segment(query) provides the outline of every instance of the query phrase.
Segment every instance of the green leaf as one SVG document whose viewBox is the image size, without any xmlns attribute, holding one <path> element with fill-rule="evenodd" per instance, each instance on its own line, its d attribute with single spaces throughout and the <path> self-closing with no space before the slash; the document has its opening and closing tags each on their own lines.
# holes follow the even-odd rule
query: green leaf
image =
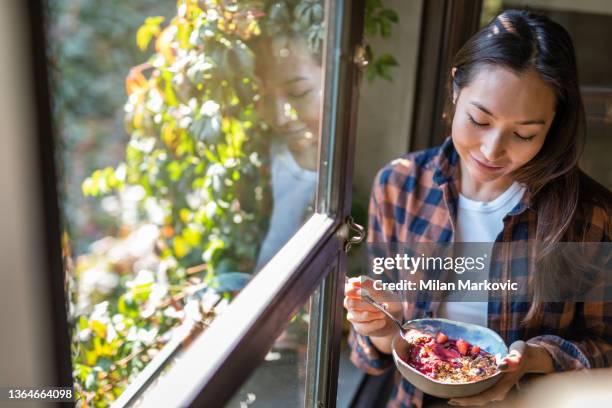
<svg viewBox="0 0 612 408">
<path fill-rule="evenodd" d="M 104 372 L 109 372 L 113 363 L 113 362 L 110 358 L 106 357 L 102 357 L 97 360 L 96 365 L 96 366 L 101 368 Z"/>
<path fill-rule="evenodd" d="M 184 239 L 190 246 L 195 247 L 200 245 L 202 237 L 202 235 L 199 231 L 192 227 L 187 227 L 182 231 L 182 235 Z"/>
<path fill-rule="evenodd" d="M 89 323 L 87 317 L 86 317 L 83 315 L 82 314 L 79 318 L 79 330 L 83 330 L 89 327 Z"/>
<path fill-rule="evenodd" d="M 173 240 L 173 245 L 174 253 L 178 258 L 182 258 L 184 257 L 190 252 L 191 248 L 189 244 L 184 238 L 180 236 L 176 236 Z"/>
<path fill-rule="evenodd" d="M 171 161 L 166 167 L 167 170 L 170 177 L 170 180 L 174 181 L 178 181 L 181 177 L 181 175 L 183 171 L 183 165 L 181 162 L 175 161 Z"/>
<path fill-rule="evenodd" d="M 397 60 L 390 54 L 382 54 L 377 60 L 379 64 L 390 66 L 397 66 L 398 64 Z"/>
<path fill-rule="evenodd" d="M 222 251 L 225 247 L 225 243 L 219 239 L 211 239 L 206 248 L 202 256 L 203 261 L 207 263 L 215 263 L 220 255 Z"/>
<path fill-rule="evenodd" d="M 129 297 L 124 294 L 119 297 L 118 302 L 118 306 L 117 306 L 119 313 L 127 317 L 132 318 L 137 318 L 139 315 L 139 308 L 138 304 L 137 304 L 130 295 Z"/>
<path fill-rule="evenodd" d="M 393 23 L 398 23 L 399 19 L 398 15 L 394 10 L 390 9 L 384 9 L 379 12 L 379 16 L 380 16 L 388 20 Z"/>
<path fill-rule="evenodd" d="M 164 16 L 147 17 L 145 22 L 138 30 L 136 35 L 136 39 L 137 45 L 142 52 L 148 47 L 149 43 L 152 38 L 160 33 L 160 25 L 164 20 Z"/>
<path fill-rule="evenodd" d="M 189 129 L 190 132 L 196 140 L 202 141 L 209 145 L 217 144 L 223 140 L 219 119 L 216 117 L 203 116 L 193 122 Z"/>
<path fill-rule="evenodd" d="M 85 381 L 85 388 L 90 391 L 95 390 L 97 386 L 97 373 L 92 371 L 88 374 L 87 374 Z"/>
</svg>

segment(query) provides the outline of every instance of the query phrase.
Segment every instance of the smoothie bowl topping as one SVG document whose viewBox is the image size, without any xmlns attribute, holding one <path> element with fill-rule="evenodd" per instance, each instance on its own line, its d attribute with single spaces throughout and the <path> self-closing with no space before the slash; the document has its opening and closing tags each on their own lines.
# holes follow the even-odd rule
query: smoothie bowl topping
<svg viewBox="0 0 612 408">
<path fill-rule="evenodd" d="M 449 383 L 462 383 L 478 381 L 491 376 L 498 372 L 495 356 L 483 350 L 477 345 L 471 344 L 462 339 L 451 339 L 442 332 L 432 335 L 422 332 L 413 331 L 406 339 L 409 345 L 409 349 L 405 359 L 406 363 L 428 377 L 440 382 Z"/>
</svg>

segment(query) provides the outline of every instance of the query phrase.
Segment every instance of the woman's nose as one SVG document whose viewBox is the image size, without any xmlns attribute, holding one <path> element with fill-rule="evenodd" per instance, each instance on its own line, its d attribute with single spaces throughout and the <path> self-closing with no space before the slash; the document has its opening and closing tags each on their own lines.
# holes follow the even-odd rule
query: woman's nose
<svg viewBox="0 0 612 408">
<path fill-rule="evenodd" d="M 486 160 L 492 163 L 494 163 L 503 155 L 505 147 L 504 148 L 503 136 L 501 132 L 492 132 L 486 136 L 482 144 L 480 150 Z"/>
<path fill-rule="evenodd" d="M 295 110 L 287 100 L 283 98 L 277 98 L 274 104 L 274 125 L 281 129 L 291 122 L 297 119 L 297 115 Z"/>
</svg>

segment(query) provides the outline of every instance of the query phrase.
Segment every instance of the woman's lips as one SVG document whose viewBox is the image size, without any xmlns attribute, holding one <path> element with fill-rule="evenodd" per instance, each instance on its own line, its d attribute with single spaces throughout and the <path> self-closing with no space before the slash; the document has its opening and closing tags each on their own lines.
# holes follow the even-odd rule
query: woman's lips
<svg viewBox="0 0 612 408">
<path fill-rule="evenodd" d="M 473 156 L 470 156 L 479 168 L 489 172 L 493 172 L 498 171 L 504 167 L 502 166 L 494 166 L 488 165 L 480 161 Z"/>
</svg>

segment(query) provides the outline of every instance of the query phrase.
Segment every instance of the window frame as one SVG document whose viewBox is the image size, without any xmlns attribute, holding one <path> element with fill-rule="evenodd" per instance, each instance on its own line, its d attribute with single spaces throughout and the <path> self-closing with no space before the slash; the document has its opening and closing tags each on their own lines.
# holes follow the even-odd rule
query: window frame
<svg viewBox="0 0 612 408">
<path fill-rule="evenodd" d="M 420 101 L 414 105 L 411 131 L 409 137 L 409 151 L 415 151 L 439 145 L 443 142 L 447 135 L 443 118 L 444 105 L 447 98 L 446 79 L 451 67 L 452 59 L 462 46 L 479 28 L 482 5 L 482 0 L 442 0 L 440 1 L 424 1 L 422 14 L 418 56 L 417 73 L 414 101 Z"/>
<path fill-rule="evenodd" d="M 158 379 L 167 361 L 182 348 L 182 339 L 178 339 L 163 349 L 128 387 L 113 406 L 127 406 L 140 399 L 143 405 L 160 406 L 160 396 L 169 397 L 162 405 L 183 406 L 193 405 L 216 406 L 226 402 L 262 361 L 266 353 L 300 307 L 319 289 L 316 302 L 319 315 L 309 332 L 309 340 L 316 348 L 307 352 L 310 358 L 306 402 L 310 406 L 335 406 L 342 321 L 342 298 L 346 261 L 343 245 L 348 233 L 344 222 L 350 213 L 354 149 L 356 130 L 358 91 L 361 74 L 359 66 L 354 62 L 354 51 L 361 42 L 363 32 L 364 0 L 326 0 L 325 7 L 334 23 L 328 35 L 325 59 L 325 80 L 323 111 L 321 130 L 322 139 L 333 142 L 320 150 L 320 174 L 325 178 L 319 184 L 316 212 L 231 303 L 221 319 L 216 319 L 206 331 L 193 340 L 180 360 L 176 362 Z M 47 260 L 51 271 L 48 278 L 53 297 L 53 336 L 59 384 L 72 384 L 72 363 L 61 247 L 59 199 L 57 184 L 51 101 L 47 73 L 44 2 L 34 1 L 29 3 L 31 42 L 34 57 L 37 115 L 45 215 L 47 246 Z M 209 370 L 202 370 L 202 364 L 208 364 Z"/>
<path fill-rule="evenodd" d="M 24 46 L 29 47 L 29 51 L 32 81 L 32 97 L 35 122 L 35 139 L 33 143 L 38 150 L 37 157 L 32 158 L 38 162 L 38 183 L 36 187 L 40 190 L 41 206 L 41 220 L 38 221 L 43 237 L 32 237 L 44 243 L 43 261 L 45 265 L 40 277 L 47 289 L 49 301 L 44 310 L 35 311 L 42 316 L 47 316 L 50 322 L 49 351 L 53 354 L 51 371 L 54 381 L 54 386 L 73 387 L 70 335 L 67 314 L 67 297 L 65 291 L 65 276 L 62 257 L 60 218 L 57 184 L 58 180 L 55 159 L 55 143 L 51 104 L 51 95 L 49 85 L 47 63 L 45 21 L 44 8 L 47 2 L 34 0 L 26 3 L 22 6 L 24 14 L 23 23 L 29 25 L 26 29 L 30 37 L 23 40 Z"/>
</svg>

